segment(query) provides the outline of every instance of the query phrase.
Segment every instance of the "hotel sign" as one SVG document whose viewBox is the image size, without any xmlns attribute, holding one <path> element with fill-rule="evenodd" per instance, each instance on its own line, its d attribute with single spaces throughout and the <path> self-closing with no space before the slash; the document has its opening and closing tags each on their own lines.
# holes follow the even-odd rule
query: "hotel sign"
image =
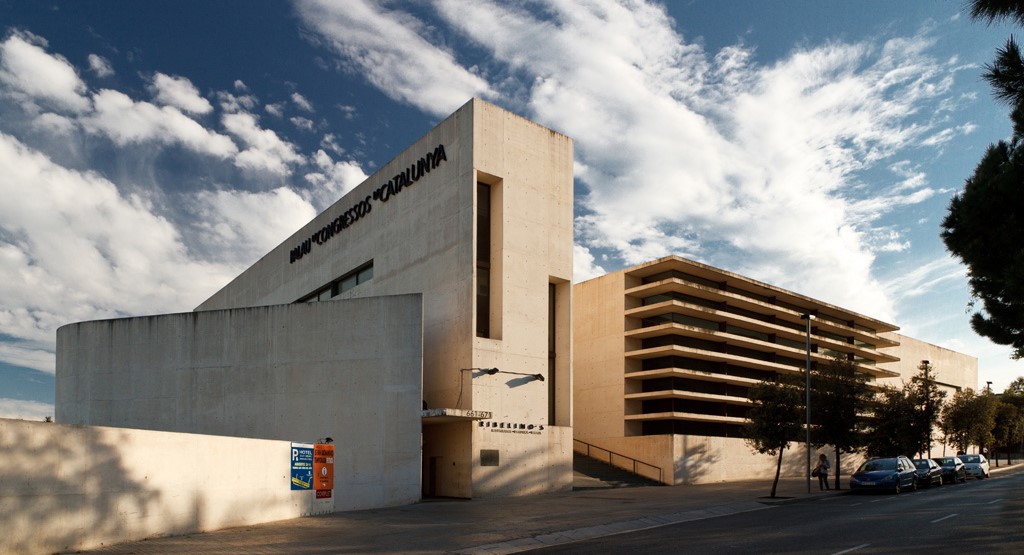
<svg viewBox="0 0 1024 555">
<path fill-rule="evenodd" d="M 290 482 L 292 490 L 307 490 L 312 489 L 313 482 L 314 462 L 314 445 L 306 443 L 291 443 L 291 477 Z"/>
<path fill-rule="evenodd" d="M 321 228 L 313 232 L 311 236 L 290 250 L 290 263 L 293 263 L 312 251 L 313 245 L 320 245 L 337 235 L 371 212 L 375 202 L 385 203 L 406 188 L 411 186 L 447 159 L 443 144 L 439 144 L 433 151 L 426 154 L 401 172 L 373 190 L 372 194 L 357 202 L 340 215 Z"/>
</svg>

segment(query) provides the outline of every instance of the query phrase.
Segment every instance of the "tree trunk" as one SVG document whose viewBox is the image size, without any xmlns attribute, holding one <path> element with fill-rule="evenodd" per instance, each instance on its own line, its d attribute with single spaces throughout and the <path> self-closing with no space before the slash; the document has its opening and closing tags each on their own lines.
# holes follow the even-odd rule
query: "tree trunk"
<svg viewBox="0 0 1024 555">
<path fill-rule="evenodd" d="M 780 476 L 781 466 L 785 446 L 779 447 L 779 452 L 775 477 L 772 485 L 770 497 L 775 499 L 776 495 L 776 491 Z"/>
</svg>

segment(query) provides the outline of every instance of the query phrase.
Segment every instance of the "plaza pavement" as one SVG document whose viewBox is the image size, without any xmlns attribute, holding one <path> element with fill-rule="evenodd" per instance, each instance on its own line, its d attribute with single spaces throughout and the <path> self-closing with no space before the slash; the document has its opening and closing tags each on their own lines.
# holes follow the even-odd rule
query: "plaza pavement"
<svg viewBox="0 0 1024 555">
<path fill-rule="evenodd" d="M 777 505 L 845 494 L 848 490 L 821 492 L 815 479 L 808 494 L 805 478 L 780 478 L 776 499 L 769 499 L 771 479 L 669 487 L 663 486 L 605 489 L 580 489 L 571 492 L 523 497 L 464 500 L 433 500 L 393 508 L 345 512 L 228 529 L 212 532 L 131 542 L 88 552 L 107 555 L 195 554 L 199 555 L 254 554 L 361 554 L 384 553 L 428 554 L 446 553 L 469 554 L 503 554 L 685 522 L 750 511 L 768 510 Z M 1001 466 L 992 468 L 993 474 L 1016 467 Z"/>
</svg>

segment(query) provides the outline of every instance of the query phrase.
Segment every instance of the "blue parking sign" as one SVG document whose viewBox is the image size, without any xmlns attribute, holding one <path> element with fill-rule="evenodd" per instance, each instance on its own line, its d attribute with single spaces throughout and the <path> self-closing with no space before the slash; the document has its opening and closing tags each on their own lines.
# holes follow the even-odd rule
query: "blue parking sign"
<svg viewBox="0 0 1024 555">
<path fill-rule="evenodd" d="M 291 445 L 291 476 L 290 483 L 291 485 L 290 490 L 308 490 L 312 489 L 313 483 L 313 472 L 314 450 L 313 444 L 305 443 L 293 443 Z"/>
</svg>

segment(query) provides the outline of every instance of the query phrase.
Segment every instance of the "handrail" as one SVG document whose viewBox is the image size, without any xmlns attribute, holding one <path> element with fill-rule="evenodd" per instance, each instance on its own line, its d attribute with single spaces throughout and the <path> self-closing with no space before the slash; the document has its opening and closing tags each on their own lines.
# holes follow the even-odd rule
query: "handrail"
<svg viewBox="0 0 1024 555">
<path fill-rule="evenodd" d="M 658 471 L 658 482 L 665 483 L 663 479 L 663 470 L 661 467 L 618 453 L 609 450 L 574 438 L 574 446 L 574 450 L 589 457 L 605 462 L 610 465 L 628 471 L 629 469 L 613 463 L 612 456 L 617 456 L 632 462 L 632 473 L 644 477 L 648 477 L 638 471 L 638 465 L 642 465 Z M 609 454 L 606 461 L 591 454 L 592 449 L 603 451 Z M 577 443 L 586 446 L 586 450 L 576 450 L 575 445 Z"/>
</svg>

